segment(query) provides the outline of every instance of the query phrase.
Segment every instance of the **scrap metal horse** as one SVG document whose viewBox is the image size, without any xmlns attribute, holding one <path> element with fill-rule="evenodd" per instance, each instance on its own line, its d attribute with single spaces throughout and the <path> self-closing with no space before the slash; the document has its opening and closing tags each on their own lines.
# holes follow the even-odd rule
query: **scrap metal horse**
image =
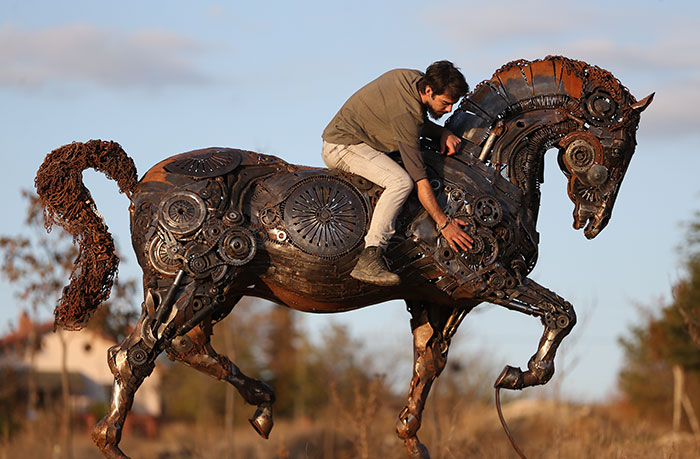
<svg viewBox="0 0 700 459">
<path fill-rule="evenodd" d="M 93 430 L 94 440 L 106 457 L 126 457 L 118 447 L 124 422 L 138 387 L 154 368 L 154 360 L 162 353 L 235 386 L 247 402 L 258 407 L 250 423 L 266 439 L 272 427 L 273 388 L 244 375 L 234 363 L 211 348 L 212 325 L 226 316 L 242 296 L 262 297 L 300 311 L 327 313 L 351 310 L 392 299 L 405 299 L 411 318 L 415 360 L 407 404 L 398 416 L 397 430 L 412 458 L 429 456 L 416 436 L 429 389 L 444 367 L 452 337 L 466 314 L 481 302 L 491 302 L 541 319 L 545 331 L 525 371 L 507 365 L 495 383 L 496 388 L 517 389 L 545 383 L 553 376 L 556 349 L 577 321 L 571 304 L 527 277 L 537 261 L 538 234 L 536 228 L 545 153 L 552 147 L 558 148 L 559 164 L 568 181 L 568 194 L 574 205 L 574 227 L 592 239 L 605 227 L 636 144 L 635 135 L 641 113 L 651 101 L 652 95 L 639 102 L 607 70 L 558 56 L 539 60 L 510 62 L 466 96 L 446 125 L 464 140 L 461 152 L 453 157 L 440 156 L 434 145 L 425 144 L 425 160 L 432 185 L 445 212 L 469 223 L 464 229 L 475 241 L 472 249 L 456 253 L 444 241 L 414 195 L 398 218 L 396 233 L 386 254 L 391 269 L 401 275 L 402 285 L 392 289 L 354 281 L 349 274 L 362 248 L 362 239 L 381 189 L 365 179 L 338 171 L 291 165 L 276 157 L 228 148 L 210 148 L 176 155 L 154 166 L 137 184 L 134 163 L 116 143 L 99 141 L 69 144 L 50 153 L 37 174 L 36 185 L 46 210 L 47 226 L 58 222 L 74 235 L 82 250 L 55 312 L 56 325 L 73 330 L 82 328 L 100 302 L 108 298 L 118 262 L 111 237 L 82 182 L 81 171 L 89 167 L 106 173 L 130 199 L 132 243 L 143 272 L 145 297 L 139 322 L 131 335 L 108 351 L 108 362 L 115 379 L 110 411 Z"/>
</svg>

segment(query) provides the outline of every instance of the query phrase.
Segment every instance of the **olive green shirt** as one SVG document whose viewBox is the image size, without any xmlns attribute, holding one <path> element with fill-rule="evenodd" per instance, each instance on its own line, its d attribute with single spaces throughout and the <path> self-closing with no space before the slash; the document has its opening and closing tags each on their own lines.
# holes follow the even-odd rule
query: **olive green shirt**
<svg viewBox="0 0 700 459">
<path fill-rule="evenodd" d="M 386 152 L 399 151 L 405 168 L 413 180 L 417 181 L 427 177 L 420 147 L 419 139 L 426 124 L 434 124 L 427 120 L 426 110 L 422 103 L 417 83 L 425 75 L 418 70 L 396 69 L 388 71 L 360 89 L 349 98 L 324 130 L 322 137 L 327 142 L 344 145 L 353 145 L 364 143 L 379 151 Z"/>
</svg>

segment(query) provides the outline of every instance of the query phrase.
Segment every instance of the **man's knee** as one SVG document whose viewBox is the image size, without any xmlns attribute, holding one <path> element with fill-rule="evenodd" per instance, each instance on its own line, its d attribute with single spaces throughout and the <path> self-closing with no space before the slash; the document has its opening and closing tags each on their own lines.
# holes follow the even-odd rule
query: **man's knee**
<svg viewBox="0 0 700 459">
<path fill-rule="evenodd" d="M 413 189 L 414 185 L 414 182 L 409 175 L 406 173 L 401 175 L 396 176 L 388 185 L 387 183 L 387 188 L 391 187 L 392 191 L 398 195 L 407 198 Z"/>
</svg>

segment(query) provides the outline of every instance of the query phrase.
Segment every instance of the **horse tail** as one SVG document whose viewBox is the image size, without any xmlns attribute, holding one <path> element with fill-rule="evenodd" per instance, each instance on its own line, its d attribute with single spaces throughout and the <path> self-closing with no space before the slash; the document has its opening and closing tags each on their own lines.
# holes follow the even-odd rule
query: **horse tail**
<svg viewBox="0 0 700 459">
<path fill-rule="evenodd" d="M 86 143 L 75 142 L 58 148 L 47 155 L 35 178 L 35 186 L 43 207 L 46 230 L 50 232 L 53 224 L 57 224 L 71 234 L 78 245 L 79 251 L 70 275 L 70 283 L 66 286 L 54 310 L 54 328 L 59 326 L 67 330 L 78 330 L 84 327 L 100 303 L 108 299 L 117 271 L 119 260 L 115 252 L 114 242 L 106 224 L 94 205 L 90 192 L 83 184 L 82 173 L 85 169 L 91 168 L 104 174 L 117 182 L 119 189 L 130 197 L 137 183 L 137 172 L 134 162 L 123 150 L 119 144 L 109 141 L 91 140 Z"/>
</svg>

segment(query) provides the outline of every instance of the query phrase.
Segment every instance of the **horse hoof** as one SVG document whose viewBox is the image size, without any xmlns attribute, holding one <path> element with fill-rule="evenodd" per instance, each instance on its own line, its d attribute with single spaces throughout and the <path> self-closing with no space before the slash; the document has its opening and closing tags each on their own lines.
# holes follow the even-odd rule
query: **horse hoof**
<svg viewBox="0 0 700 459">
<path fill-rule="evenodd" d="M 265 439 L 269 438 L 270 431 L 272 430 L 273 424 L 272 412 L 271 407 L 260 405 L 257 409 L 252 418 L 249 419 L 249 421 L 258 434 Z"/>
<path fill-rule="evenodd" d="M 408 450 L 408 454 L 411 459 L 430 459 L 430 455 L 428 450 L 426 446 L 419 442 L 415 436 L 414 438 L 406 441 L 406 446 Z"/>
<path fill-rule="evenodd" d="M 514 390 L 518 390 L 522 389 L 523 385 L 523 372 L 518 368 L 513 367 L 506 365 L 494 384 L 494 388 L 501 388 Z"/>
</svg>

